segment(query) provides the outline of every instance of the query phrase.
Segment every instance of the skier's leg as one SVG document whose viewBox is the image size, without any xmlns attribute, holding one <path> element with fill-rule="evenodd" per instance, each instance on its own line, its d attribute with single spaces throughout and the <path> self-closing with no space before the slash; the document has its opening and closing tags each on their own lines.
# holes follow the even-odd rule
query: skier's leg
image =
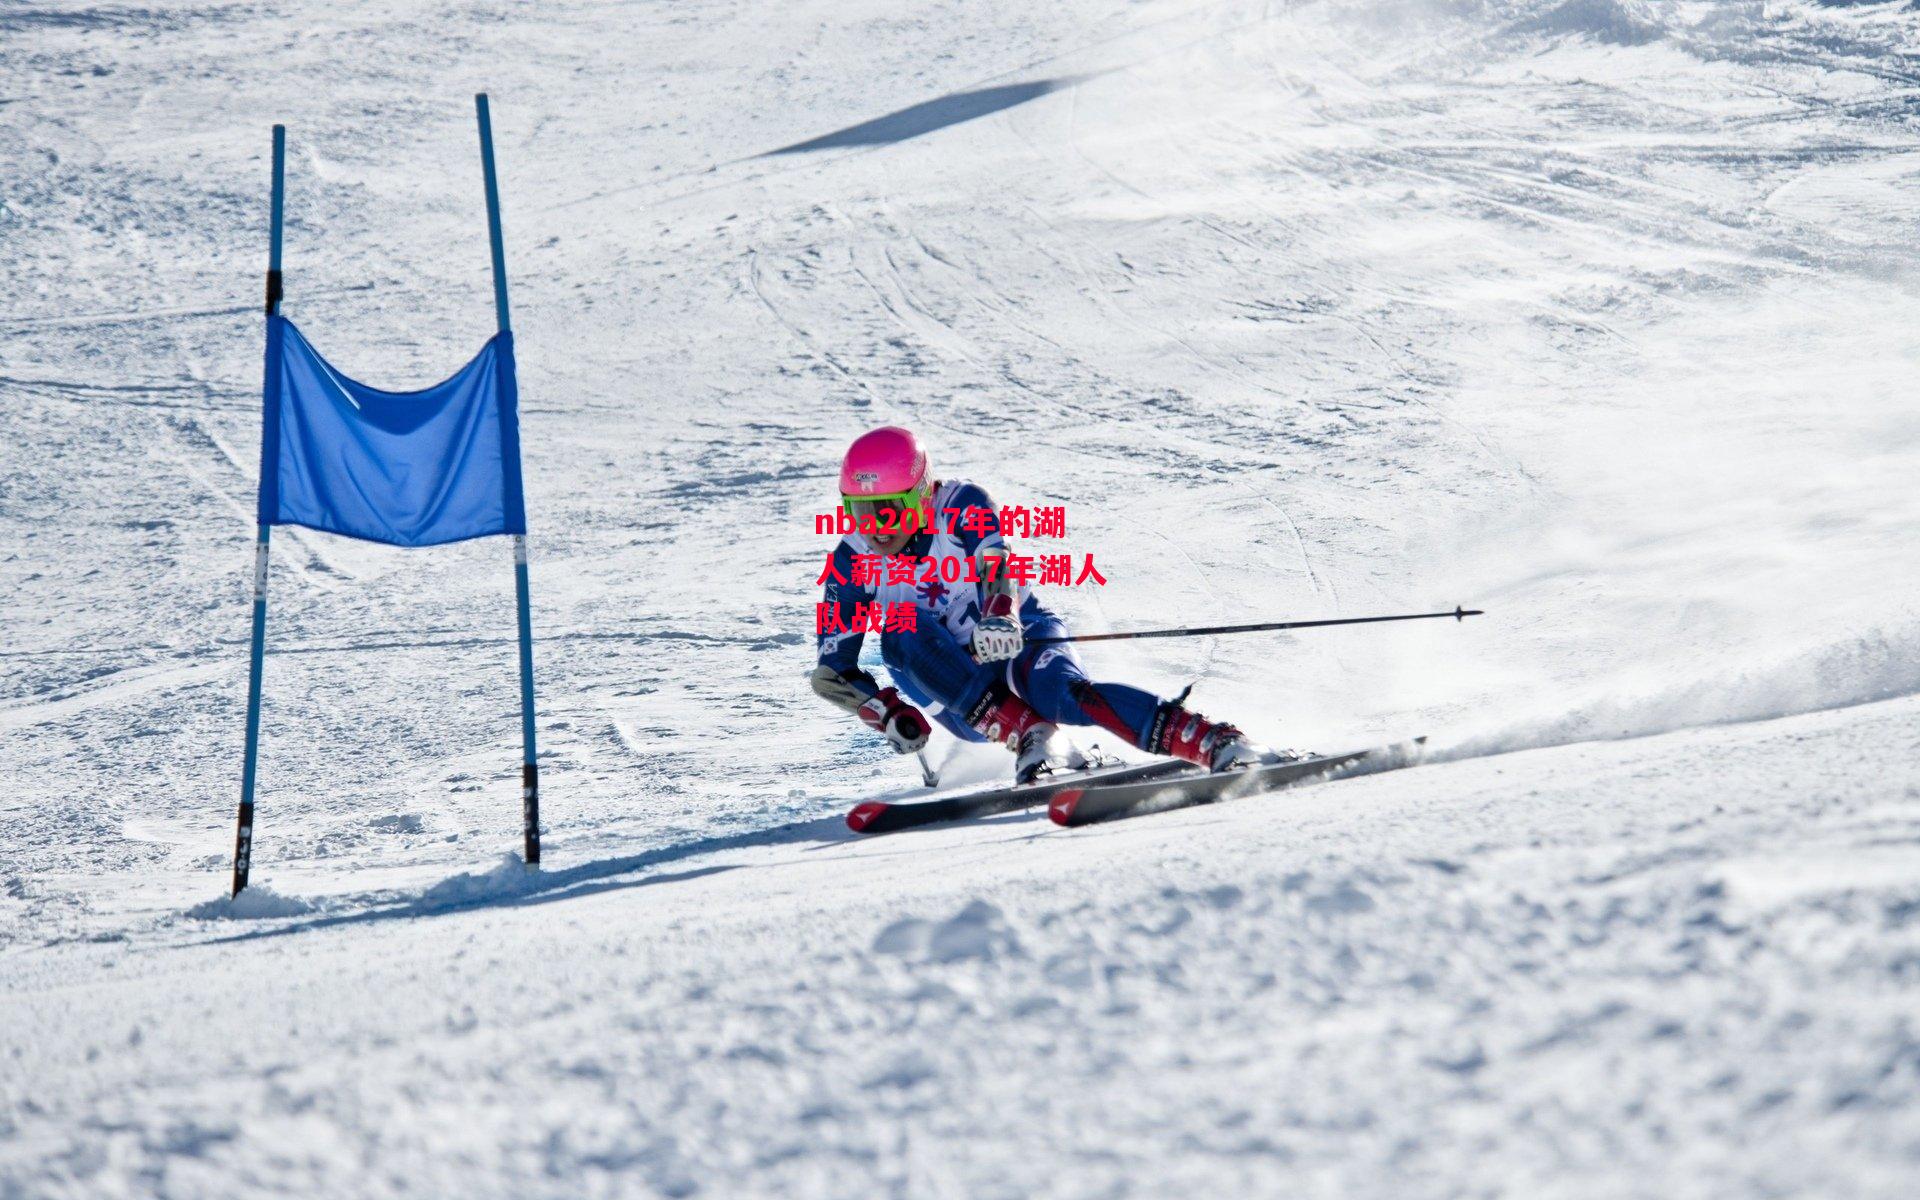
<svg viewBox="0 0 1920 1200">
<path fill-rule="evenodd" d="M 980 664 L 931 611 L 919 611 L 915 630 L 883 635 L 882 653 L 897 688 L 923 705 L 937 701 L 942 707 L 936 719 L 951 732 L 965 740 L 1002 742 L 1016 752 L 1015 781 L 1025 783 L 1057 761 L 1076 766 L 1079 760 L 1069 747 L 1055 748 L 1052 726 L 1005 684 L 1006 663 Z"/>
<path fill-rule="evenodd" d="M 897 687 L 920 705 L 936 702 L 943 708 L 938 718 L 943 726 L 965 740 L 1014 742 L 1043 719 L 1004 684 L 1005 663 L 980 664 L 931 611 L 920 609 L 914 630 L 884 634 L 882 641 L 883 658 Z"/>
<path fill-rule="evenodd" d="M 1071 648 L 1065 645 L 1030 646 L 1014 659 L 1010 673 L 1015 690 L 1046 719 L 1056 723 L 1100 727 L 1139 749 L 1152 749 L 1148 742 L 1158 712 L 1167 702 L 1153 693 L 1122 683 L 1089 680 Z"/>
<path fill-rule="evenodd" d="M 882 638 L 882 658 L 896 687 L 922 707 L 935 704 L 942 707 L 936 718 L 947 730 L 963 740 L 978 742 L 987 739 L 968 725 L 966 718 L 995 679 L 996 667 L 976 663 L 932 612 L 920 609 L 914 630 L 885 633 Z"/>
<path fill-rule="evenodd" d="M 1136 748 L 1151 749 L 1145 742 L 1163 700 L 1152 693 L 1122 683 L 1095 683 L 1087 677 L 1071 643 L 1028 645 L 1008 665 L 1007 676 L 1016 694 L 1026 700 L 1042 717 L 1054 723 L 1101 727 Z M 1058 616 L 1035 605 L 1024 615 L 1023 630 L 1028 639 L 1069 636 L 1069 630 Z"/>
<path fill-rule="evenodd" d="M 1013 660 L 1010 676 L 1016 690 L 1046 719 L 1059 724 L 1090 725 L 1106 729 L 1138 749 L 1182 759 L 1212 769 L 1276 757 L 1272 752 L 1250 743 L 1234 725 L 1209 720 L 1184 707 L 1180 699 L 1167 699 L 1131 685 L 1088 679 L 1069 644 L 1029 646 Z M 1066 628 L 1049 613 L 1026 627 L 1028 637 L 1066 636 Z"/>
</svg>

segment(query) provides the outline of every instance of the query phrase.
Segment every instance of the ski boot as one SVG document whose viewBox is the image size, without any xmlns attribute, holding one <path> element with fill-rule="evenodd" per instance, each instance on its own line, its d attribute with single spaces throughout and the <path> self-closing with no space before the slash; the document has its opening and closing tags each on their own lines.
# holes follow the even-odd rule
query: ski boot
<svg viewBox="0 0 1920 1200">
<path fill-rule="evenodd" d="M 1042 776 L 1064 771 L 1083 771 L 1094 764 L 1051 723 L 1039 722 L 1021 736 L 1014 747 L 1016 757 L 1015 784 L 1022 785 L 1034 782 Z"/>
<path fill-rule="evenodd" d="M 1277 750 L 1254 742 L 1231 723 L 1212 721 L 1187 709 L 1177 701 L 1165 707 L 1160 719 L 1160 734 L 1154 752 L 1181 759 L 1215 772 L 1298 761 L 1313 757 L 1309 751 Z"/>
<path fill-rule="evenodd" d="M 1089 764 L 1082 753 L 1059 734 L 1057 726 L 1045 720 L 1022 699 L 1002 686 L 994 685 L 967 716 L 968 725 L 991 740 L 1005 744 L 1015 753 L 1015 785 L 1026 785 L 1053 771 L 1083 769 Z"/>
</svg>

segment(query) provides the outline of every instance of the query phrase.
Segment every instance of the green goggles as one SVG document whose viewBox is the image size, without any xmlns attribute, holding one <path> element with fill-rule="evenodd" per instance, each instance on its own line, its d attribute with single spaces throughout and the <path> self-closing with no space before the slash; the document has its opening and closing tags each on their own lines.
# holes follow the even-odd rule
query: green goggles
<svg viewBox="0 0 1920 1200">
<path fill-rule="evenodd" d="M 871 495 L 842 495 L 842 509 L 857 521 L 872 520 L 880 532 L 910 532 L 922 528 L 928 521 L 930 498 L 925 488 L 898 493 Z"/>
</svg>

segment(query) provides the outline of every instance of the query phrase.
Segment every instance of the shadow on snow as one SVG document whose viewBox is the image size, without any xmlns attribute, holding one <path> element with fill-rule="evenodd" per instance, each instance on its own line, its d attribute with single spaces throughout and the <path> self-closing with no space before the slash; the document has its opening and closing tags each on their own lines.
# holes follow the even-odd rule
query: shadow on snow
<svg viewBox="0 0 1920 1200">
<path fill-rule="evenodd" d="M 892 144 L 996 113 L 1082 82 L 1086 76 L 1069 76 L 996 86 L 955 93 L 914 105 L 834 132 L 767 152 L 763 157 L 790 154 L 841 147 Z"/>
<path fill-rule="evenodd" d="M 557 870 L 527 868 L 516 855 L 507 855 L 500 866 L 484 873 L 455 875 L 415 895 L 384 904 L 378 892 L 367 898 L 378 907 L 319 913 L 304 919 L 292 919 L 267 928 L 207 939 L 202 945 L 241 942 L 334 927 L 444 915 L 487 907 L 521 907 L 658 884 L 683 882 L 736 869 L 740 864 L 724 864 L 634 878 L 620 878 L 651 868 L 717 852 L 761 846 L 850 841 L 843 817 L 834 816 L 748 833 L 696 840 L 652 851 L 603 859 Z"/>
</svg>

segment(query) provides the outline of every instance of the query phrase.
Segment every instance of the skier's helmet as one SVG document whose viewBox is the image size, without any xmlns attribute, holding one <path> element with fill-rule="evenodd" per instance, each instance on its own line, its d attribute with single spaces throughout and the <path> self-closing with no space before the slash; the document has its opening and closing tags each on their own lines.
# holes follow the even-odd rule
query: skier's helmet
<svg viewBox="0 0 1920 1200">
<path fill-rule="evenodd" d="M 905 428 L 889 426 L 872 430 L 852 442 L 843 459 L 839 478 L 844 510 L 857 519 L 869 516 L 885 520 L 884 514 L 920 513 L 931 507 L 932 489 L 927 456 L 914 434 Z"/>
</svg>

